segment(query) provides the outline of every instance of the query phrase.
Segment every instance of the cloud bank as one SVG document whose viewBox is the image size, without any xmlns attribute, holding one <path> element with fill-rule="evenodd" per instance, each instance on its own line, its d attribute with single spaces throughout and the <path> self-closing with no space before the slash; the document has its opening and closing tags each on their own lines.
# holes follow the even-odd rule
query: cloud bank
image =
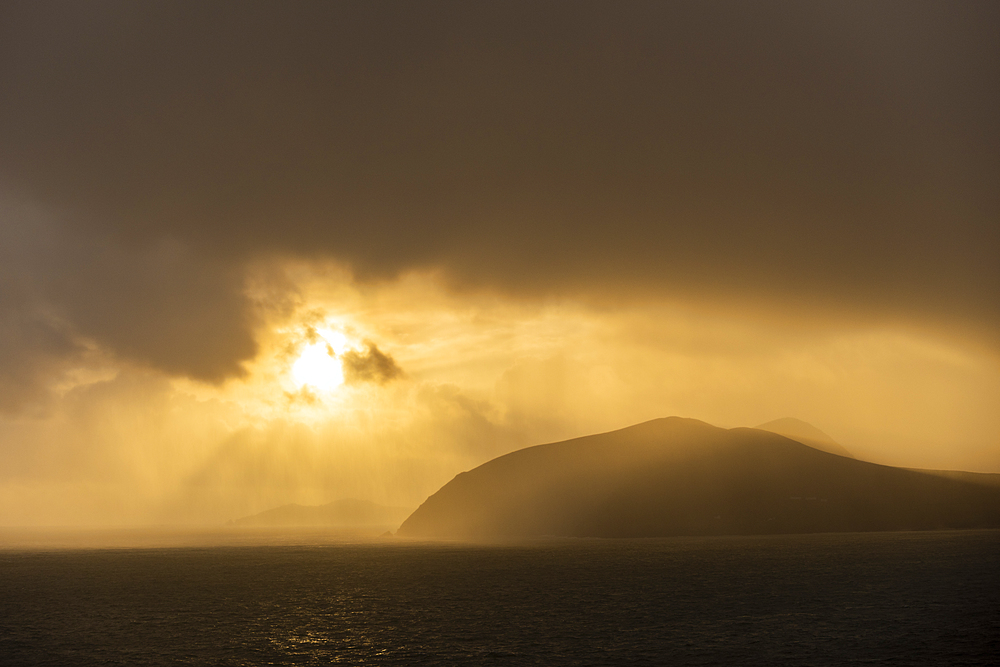
<svg viewBox="0 0 1000 667">
<path fill-rule="evenodd" d="M 712 299 L 754 308 L 901 320 L 959 329 L 996 347 L 1000 320 L 1000 189 L 1000 133 L 994 117 L 1000 98 L 1000 12 L 994 3 L 658 3 L 518 2 L 482 6 L 465 3 L 90 3 L 61 5 L 11 1 L 3 9 L 0 126 L 0 180 L 18 199 L 49 207 L 86 242 L 66 257 L 66 303 L 107 289 L 111 297 L 70 311 L 72 324 L 128 355 L 204 380 L 235 376 L 252 351 L 247 310 L 234 271 L 254 258 L 281 254 L 346 262 L 360 279 L 387 278 L 414 269 L 441 269 L 456 287 L 497 289 L 522 296 Z M 122 249 L 95 257 L 91 239 Z M 149 298 L 113 297 L 123 284 Z M 196 328 L 204 344 L 180 344 Z"/>
</svg>

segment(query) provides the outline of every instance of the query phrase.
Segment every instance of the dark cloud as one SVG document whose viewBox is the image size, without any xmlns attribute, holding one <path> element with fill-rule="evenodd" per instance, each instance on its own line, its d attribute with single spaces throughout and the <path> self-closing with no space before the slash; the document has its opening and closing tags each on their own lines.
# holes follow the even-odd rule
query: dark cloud
<svg viewBox="0 0 1000 667">
<path fill-rule="evenodd" d="M 11 412 L 45 395 L 50 376 L 59 372 L 67 362 L 82 357 L 84 350 L 68 325 L 39 296 L 33 273 L 34 258 L 40 241 L 28 232 L 24 212 L 13 208 L 0 206 L 0 328 L 0 413 Z"/>
<path fill-rule="evenodd" d="M 167 242 L 159 242 L 140 249 L 101 245 L 91 248 L 92 253 L 72 252 L 63 267 L 45 275 L 49 296 L 75 325 L 80 333 L 98 341 L 122 357 L 172 373 L 210 382 L 243 374 L 241 362 L 251 359 L 257 351 L 251 331 L 253 319 L 250 303 L 243 293 L 242 272 L 217 261 L 207 261 L 183 245 Z"/>
<path fill-rule="evenodd" d="M 252 335 L 254 306 L 243 293 L 243 271 L 217 259 L 207 260 L 181 243 L 163 240 L 126 247 L 114 239 L 88 234 L 41 211 L 3 201 L 0 208 L 3 224 L 0 228 L 0 411 L 14 409 L 43 395 L 52 378 L 71 365 L 83 365 L 94 352 L 179 375 L 215 382 L 242 373 L 242 363 L 257 352 Z"/>
<path fill-rule="evenodd" d="M 367 342 L 365 351 L 361 352 L 350 349 L 341 356 L 341 360 L 345 382 L 349 384 L 355 384 L 363 382 L 370 382 L 382 384 L 402 376 L 403 372 L 391 356 L 381 352 L 374 343 Z"/>
<path fill-rule="evenodd" d="M 532 2 L 63 3 L 5 2 L 0 18 L 0 179 L 21 196 L 70 212 L 79 231 L 120 245 L 122 266 L 79 267 L 77 290 L 136 283 L 125 300 L 68 297 L 63 303 L 73 321 L 118 349 L 173 371 L 210 379 L 234 374 L 252 349 L 234 276 L 240 262 L 276 252 L 348 261 L 360 277 L 391 276 L 413 267 L 441 267 L 459 285 L 484 285 L 526 294 L 566 292 L 725 298 L 755 305 L 781 304 L 954 323 L 993 337 L 1000 328 L 1000 135 L 995 115 L 1000 103 L 1000 6 L 992 2 Z"/>
<path fill-rule="evenodd" d="M 0 282 L 0 362 L 0 413 L 17 411 L 27 404 L 45 395 L 49 377 L 63 369 L 66 362 L 82 356 L 83 350 L 62 324 L 46 313 L 10 293 L 11 287 L 9 283 Z"/>
</svg>

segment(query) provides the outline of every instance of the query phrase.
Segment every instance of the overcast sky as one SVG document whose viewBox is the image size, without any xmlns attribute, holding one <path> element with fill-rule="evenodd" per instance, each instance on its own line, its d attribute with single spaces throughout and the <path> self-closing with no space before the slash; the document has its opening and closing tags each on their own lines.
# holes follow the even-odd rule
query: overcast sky
<svg viewBox="0 0 1000 667">
<path fill-rule="evenodd" d="M 224 461 L 237 435 L 248 442 L 299 416 L 261 417 L 260 397 L 324 322 L 355 335 L 364 401 L 412 416 L 393 436 L 346 428 L 334 409 L 301 438 L 319 443 L 330 428 L 357 445 L 350 481 L 311 480 L 317 498 L 348 488 L 377 500 L 416 502 L 457 471 L 516 446 L 675 413 L 733 427 L 788 416 L 809 417 L 884 463 L 1000 470 L 996 399 L 1000 397 L 1000 9 L 996 2 L 532 2 L 5 2 L 0 9 L 0 407 L 4 457 L 21 463 L 0 482 L 1 493 L 91 494 L 89 473 L 66 477 L 67 449 L 106 470 L 124 457 L 103 431 L 85 437 L 67 402 L 98 394 L 120 413 L 153 415 L 129 438 L 158 453 L 178 433 L 198 432 L 205 444 L 184 461 Z M 181 428 L 167 414 L 246 413 L 212 436 L 196 418 Z M 246 507 L 295 496 L 295 473 L 271 496 L 219 507 Z M 164 488 L 193 484 L 195 463 L 160 480 Z M 111 492 L 86 518 L 111 520 L 117 497 Z M 141 462 L 115 477 L 123 490 L 135 485 Z M 234 484 L 252 485 L 247 469 L 228 463 Z M 63 516 L 42 508 L 7 521 Z M 161 398 L 137 408 L 138 385 Z M 393 363 L 391 382 L 367 370 Z M 391 467 L 396 482 L 372 482 Z M 411 443 L 448 442 L 442 451 Z"/>
</svg>

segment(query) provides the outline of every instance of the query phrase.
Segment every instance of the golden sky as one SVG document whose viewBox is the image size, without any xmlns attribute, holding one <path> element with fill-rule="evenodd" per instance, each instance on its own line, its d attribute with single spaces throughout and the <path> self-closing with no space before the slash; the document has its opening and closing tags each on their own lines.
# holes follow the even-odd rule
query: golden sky
<svg viewBox="0 0 1000 667">
<path fill-rule="evenodd" d="M 456 473 L 521 447 L 679 414 L 729 428 L 794 416 L 819 427 L 861 459 L 894 465 L 1000 472 L 1000 138 L 994 112 L 1000 102 L 1000 11 L 994 3 L 501 3 L 76 3 L 68 5 L 11 2 L 0 13 L 0 383 L 0 525 L 217 523 L 286 503 L 318 504 L 349 496 L 414 507 Z"/>
</svg>

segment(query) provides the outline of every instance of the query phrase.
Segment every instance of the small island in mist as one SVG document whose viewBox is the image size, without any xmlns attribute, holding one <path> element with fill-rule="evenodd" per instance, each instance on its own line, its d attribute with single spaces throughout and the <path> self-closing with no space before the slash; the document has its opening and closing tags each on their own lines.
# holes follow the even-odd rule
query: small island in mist
<svg viewBox="0 0 1000 667">
<path fill-rule="evenodd" d="M 307 506 L 296 504 L 289 504 L 237 519 L 226 524 L 238 527 L 359 527 L 378 526 L 395 527 L 413 511 L 407 508 L 384 506 L 370 501 L 351 498 L 346 498 L 318 506 Z"/>
<path fill-rule="evenodd" d="M 545 536 L 598 537 L 644 537 L 950 529 L 1000 528 L 1000 475 L 905 469 L 860 461 L 823 433 L 799 420 L 780 420 L 752 428 L 722 429 L 697 420 L 674 417 L 651 421 L 616 431 L 523 449 L 497 458 L 457 476 L 429 498 L 399 527 L 398 536 L 428 539 L 488 539 Z"/>
</svg>

